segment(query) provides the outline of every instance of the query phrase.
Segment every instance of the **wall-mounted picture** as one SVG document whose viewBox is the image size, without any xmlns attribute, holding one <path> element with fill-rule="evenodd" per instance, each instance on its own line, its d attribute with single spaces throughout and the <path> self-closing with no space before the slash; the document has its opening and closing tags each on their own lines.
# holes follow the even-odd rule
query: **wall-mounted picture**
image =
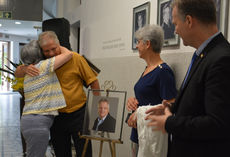
<svg viewBox="0 0 230 157">
<path fill-rule="evenodd" d="M 228 18 L 229 4 L 229 0 L 214 0 L 215 2 L 216 7 L 217 23 L 218 29 L 222 32 L 225 37 L 226 38 L 227 38 L 228 30 Z"/>
<path fill-rule="evenodd" d="M 133 11 L 133 22 L 132 43 L 132 48 L 133 50 L 137 49 L 136 46 L 138 42 L 138 41 L 135 37 L 135 32 L 139 29 L 140 29 L 145 26 L 149 24 L 150 8 L 150 2 L 146 2 L 148 3 L 145 3 L 134 8 Z"/>
<path fill-rule="evenodd" d="M 87 136 L 105 138 L 112 139 L 116 140 L 121 139 L 123 120 L 124 110 L 125 106 L 126 92 L 120 91 L 109 91 L 89 89 L 85 116 L 83 133 L 82 134 Z M 109 137 L 105 136 L 109 134 Z"/>
<path fill-rule="evenodd" d="M 164 42 L 164 46 L 180 45 L 179 44 L 179 37 L 175 32 L 175 26 L 172 22 L 172 7 L 171 9 L 170 5 L 173 0 L 158 0 L 158 25 L 160 25 L 164 31 L 164 38 L 165 38 Z"/>
</svg>

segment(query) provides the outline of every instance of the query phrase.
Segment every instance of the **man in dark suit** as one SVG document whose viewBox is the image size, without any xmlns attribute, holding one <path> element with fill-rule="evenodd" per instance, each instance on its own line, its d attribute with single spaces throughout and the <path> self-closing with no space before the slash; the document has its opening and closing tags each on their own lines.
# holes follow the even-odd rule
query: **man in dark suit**
<svg viewBox="0 0 230 157">
<path fill-rule="evenodd" d="M 173 8 L 173 22 L 176 27 L 176 33 L 180 35 L 185 46 L 193 46 L 196 50 L 195 54 L 197 57 L 187 74 L 188 75 L 178 92 L 175 102 L 172 106 L 163 100 L 163 104 L 149 110 L 145 113 L 152 113 L 145 118 L 152 120 L 147 126 L 156 126 L 158 130 L 172 134 L 171 157 L 230 157 L 230 104 L 229 100 L 230 94 L 230 44 L 218 30 L 216 23 L 216 12 L 214 0 L 174 0 L 171 5 Z"/>
<path fill-rule="evenodd" d="M 99 131 L 110 132 L 114 133 L 115 132 L 116 120 L 110 115 L 109 110 L 109 103 L 107 99 L 102 98 L 102 99 L 99 100 L 98 107 L 98 111 L 99 117 L 95 119 L 94 125 L 92 129 L 92 130 Z"/>
</svg>

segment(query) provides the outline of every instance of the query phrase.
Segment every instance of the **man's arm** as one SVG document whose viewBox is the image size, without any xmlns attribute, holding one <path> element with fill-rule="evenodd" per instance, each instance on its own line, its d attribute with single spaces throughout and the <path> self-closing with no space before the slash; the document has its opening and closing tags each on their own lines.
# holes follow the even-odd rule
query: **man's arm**
<svg viewBox="0 0 230 157">
<path fill-rule="evenodd" d="M 91 89 L 100 89 L 99 82 L 100 81 L 96 80 L 90 84 Z"/>
<path fill-rule="evenodd" d="M 34 65 L 31 64 L 27 66 L 23 65 L 19 65 L 15 71 L 14 73 L 16 77 L 17 77 L 21 78 L 25 76 L 25 74 L 27 74 L 33 77 L 34 76 L 40 75 L 39 74 L 39 69 L 34 66 Z"/>
<path fill-rule="evenodd" d="M 99 81 L 97 80 L 96 80 L 90 84 L 91 89 L 100 89 Z M 97 96 L 100 96 L 100 91 L 93 91 L 93 94 Z"/>
</svg>

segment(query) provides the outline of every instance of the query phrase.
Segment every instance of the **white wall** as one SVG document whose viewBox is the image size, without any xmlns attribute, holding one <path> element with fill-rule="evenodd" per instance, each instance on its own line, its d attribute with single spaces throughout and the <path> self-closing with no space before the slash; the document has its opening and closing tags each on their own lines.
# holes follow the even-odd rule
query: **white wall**
<svg viewBox="0 0 230 157">
<path fill-rule="evenodd" d="M 57 5 L 57 17 L 64 17 L 69 20 L 71 25 L 80 24 L 80 54 L 86 55 L 98 68 L 102 70 L 98 77 L 101 86 L 107 80 L 112 80 L 117 87 L 116 90 L 121 91 L 127 91 L 127 98 L 134 96 L 133 87 L 139 78 L 146 65 L 145 61 L 138 58 L 139 54 L 137 50 L 131 50 L 133 8 L 147 2 L 146 0 L 82 0 L 82 4 L 79 6 L 79 0 L 71 1 L 58 0 Z M 178 89 L 183 79 L 189 65 L 194 48 L 190 47 L 185 47 L 182 40 L 180 39 L 180 46 L 175 46 L 163 48 L 161 55 L 162 59 L 172 68 L 175 76 L 177 89 Z M 131 129 L 124 123 L 122 137 L 123 144 L 116 144 L 116 156 L 131 156 L 131 146 L 129 138 Z M 157 0 L 152 0 L 150 8 L 150 24 L 157 24 Z M 76 51 L 78 47 L 74 46 L 77 42 L 76 31 L 72 31 L 75 33 L 71 33 L 71 45 L 74 51 Z M 93 150 L 94 156 L 98 156 L 99 152 L 99 141 L 93 141 Z M 109 148 L 107 143 L 104 143 L 102 156 L 110 156 Z M 103 49 L 104 46 L 109 46 L 114 44 L 123 45 L 122 47 L 107 49 Z M 125 116 L 128 114 L 127 110 L 125 110 Z M 228 39 L 230 39 L 230 33 L 228 33 Z"/>
<path fill-rule="evenodd" d="M 27 43 L 29 42 L 28 39 L 30 40 L 34 40 L 32 38 L 28 38 L 19 36 L 4 34 L 2 35 L 4 36 L 0 37 L 0 40 L 5 41 L 10 41 L 11 43 L 11 61 L 19 63 L 19 43 Z M 5 35 L 9 36 L 9 38 L 5 38 Z"/>
<path fill-rule="evenodd" d="M 127 56 L 137 56 L 138 53 L 137 50 L 131 50 L 132 32 L 132 28 L 133 8 L 148 1 L 145 0 L 124 0 L 126 1 L 118 0 L 114 1 L 100 0 L 95 1 L 89 0 L 84 0 L 81 5 L 77 6 L 73 11 L 63 15 L 58 15 L 63 18 L 63 16 L 69 20 L 70 24 L 80 21 L 81 34 L 80 47 L 81 45 L 80 53 L 85 55 L 91 59 L 96 58 L 120 57 Z M 157 0 L 150 2 L 150 24 L 157 24 Z M 194 49 L 189 47 L 185 47 L 182 43 L 179 47 L 174 47 L 174 52 L 182 51 L 180 52 L 189 51 L 193 51 Z M 115 45 L 115 44 L 122 45 L 122 47 L 115 48 L 109 49 L 102 49 L 106 46 Z M 172 52 L 172 50 L 170 47 L 170 50 L 166 49 L 162 53 Z M 64 8 L 64 12 L 69 9 Z M 68 6 L 66 3 L 64 6 Z"/>
</svg>

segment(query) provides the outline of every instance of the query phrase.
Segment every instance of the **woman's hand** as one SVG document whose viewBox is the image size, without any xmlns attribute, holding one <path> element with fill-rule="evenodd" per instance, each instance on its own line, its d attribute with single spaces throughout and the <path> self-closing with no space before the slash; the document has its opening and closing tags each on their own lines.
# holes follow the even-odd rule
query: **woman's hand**
<svg viewBox="0 0 230 157">
<path fill-rule="evenodd" d="M 130 97 L 127 102 L 127 106 L 126 106 L 129 112 L 130 111 L 132 111 L 130 110 L 135 111 L 137 108 L 139 103 L 137 99 L 133 97 Z"/>
<path fill-rule="evenodd" d="M 137 129 L 137 121 L 136 112 L 134 112 L 129 118 L 129 120 L 127 122 L 128 126 L 132 127 L 136 129 Z"/>
</svg>

